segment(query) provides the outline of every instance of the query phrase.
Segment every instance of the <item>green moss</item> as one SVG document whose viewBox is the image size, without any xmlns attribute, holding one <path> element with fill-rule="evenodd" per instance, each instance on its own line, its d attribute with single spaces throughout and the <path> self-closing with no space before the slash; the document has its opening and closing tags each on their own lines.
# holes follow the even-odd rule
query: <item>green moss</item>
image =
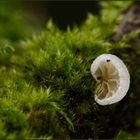
<svg viewBox="0 0 140 140">
<path fill-rule="evenodd" d="M 110 37 L 114 31 L 117 22 L 118 22 L 119 11 L 130 3 L 127 1 L 125 6 L 123 2 L 110 2 L 110 8 L 104 1 L 102 4 L 103 8 L 101 17 L 96 17 L 90 14 L 89 15 L 81 27 L 76 27 L 73 29 L 68 28 L 66 32 L 62 32 L 50 21 L 47 26 L 45 31 L 42 31 L 39 35 L 35 35 L 29 40 L 16 44 L 15 49 L 11 49 L 9 53 L 3 54 L 0 58 L 2 61 L 0 69 L 0 101 L 1 110 L 0 108 L 0 138 L 19 138 L 38 137 L 51 139 L 52 138 L 70 139 L 71 138 L 110 138 L 119 137 L 120 131 L 125 131 L 128 133 L 133 134 L 133 130 L 138 130 L 140 129 L 137 125 L 136 120 L 138 120 L 140 116 L 139 110 L 140 106 L 139 101 L 140 98 L 139 93 L 140 73 L 139 69 L 140 55 L 140 48 L 136 47 L 131 44 L 132 39 L 138 38 L 139 31 L 137 31 L 125 36 L 119 41 L 116 43 L 110 42 Z M 117 55 L 124 61 L 128 68 L 131 76 L 131 84 L 130 89 L 126 97 L 118 103 L 108 106 L 99 106 L 94 100 L 95 82 L 90 72 L 90 67 L 93 60 L 99 55 L 104 53 L 109 53 Z"/>
<path fill-rule="evenodd" d="M 13 5 L 13 2 L 7 1 L 1 1 L 0 6 L 0 20 L 1 18 L 0 23 L 0 38 L 7 38 L 13 41 L 17 41 L 23 39 L 30 33 L 31 33 L 28 26 L 27 27 L 26 21 L 25 23 L 23 16 L 24 18 L 23 10 L 21 4 L 22 6 L 22 2 L 20 3 L 17 1 L 16 0 Z"/>
</svg>

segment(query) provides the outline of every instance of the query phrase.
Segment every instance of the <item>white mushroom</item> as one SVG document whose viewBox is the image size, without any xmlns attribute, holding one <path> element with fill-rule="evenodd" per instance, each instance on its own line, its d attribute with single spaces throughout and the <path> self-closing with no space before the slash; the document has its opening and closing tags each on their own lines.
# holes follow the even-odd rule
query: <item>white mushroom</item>
<svg viewBox="0 0 140 140">
<path fill-rule="evenodd" d="M 97 87 L 95 91 L 95 100 L 98 104 L 103 105 L 107 105 L 115 103 L 121 100 L 126 94 L 129 88 L 130 82 L 130 76 L 128 71 L 125 65 L 117 56 L 109 54 L 103 54 L 99 56 L 98 56 L 93 62 L 91 66 L 91 73 L 97 82 Z"/>
</svg>

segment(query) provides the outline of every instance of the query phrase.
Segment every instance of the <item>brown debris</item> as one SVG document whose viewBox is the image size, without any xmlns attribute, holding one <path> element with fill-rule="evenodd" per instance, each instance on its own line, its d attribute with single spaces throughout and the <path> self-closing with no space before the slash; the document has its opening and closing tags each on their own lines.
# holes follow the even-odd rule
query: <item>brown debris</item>
<svg viewBox="0 0 140 140">
<path fill-rule="evenodd" d="M 114 36 L 112 38 L 113 41 L 115 42 L 119 40 L 123 35 L 131 32 L 132 31 L 136 30 L 140 28 L 140 2 L 135 2 L 126 9 L 123 11 L 122 18 L 119 25 L 118 26 L 116 30 L 116 32 Z"/>
</svg>

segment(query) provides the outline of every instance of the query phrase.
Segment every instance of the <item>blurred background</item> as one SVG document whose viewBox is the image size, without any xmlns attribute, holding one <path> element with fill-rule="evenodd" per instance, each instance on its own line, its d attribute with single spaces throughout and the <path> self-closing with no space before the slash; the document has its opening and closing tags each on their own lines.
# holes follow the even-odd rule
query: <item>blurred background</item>
<svg viewBox="0 0 140 140">
<path fill-rule="evenodd" d="M 65 30 L 68 25 L 73 26 L 74 24 L 78 24 L 79 25 L 85 19 L 88 12 L 95 14 L 99 14 L 99 11 L 100 7 L 98 3 L 98 1 L 29 1 L 30 2 L 26 1 L 23 2 L 24 6 L 28 12 L 29 16 L 27 15 L 25 16 L 28 16 L 27 19 L 29 22 L 33 24 L 33 22 L 35 22 L 39 24 L 42 23 L 44 26 L 48 20 L 51 19 L 54 21 L 54 22 L 60 29 Z"/>
<path fill-rule="evenodd" d="M 32 34 L 32 30 L 35 33 L 46 27 L 46 23 L 51 19 L 62 31 L 65 31 L 67 27 L 68 26 L 72 28 L 74 24 L 75 25 L 80 25 L 86 18 L 88 13 L 96 14 L 96 15 L 100 13 L 100 7 L 98 1 L 16 1 L 18 0 L 10 1 L 6 1 L 2 0 L 1 2 L 0 0 L 0 37 L 4 37 L 9 38 L 13 40 L 15 40 L 29 36 Z M 16 25 L 17 26 L 12 26 L 12 25 Z"/>
</svg>

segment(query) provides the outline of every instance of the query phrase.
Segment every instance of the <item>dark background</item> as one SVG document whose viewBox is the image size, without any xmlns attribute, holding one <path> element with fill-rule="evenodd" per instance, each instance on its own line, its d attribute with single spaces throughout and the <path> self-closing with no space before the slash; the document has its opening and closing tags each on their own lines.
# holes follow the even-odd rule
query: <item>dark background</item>
<svg viewBox="0 0 140 140">
<path fill-rule="evenodd" d="M 73 27 L 73 25 L 80 25 L 86 18 L 88 13 L 97 14 L 99 14 L 100 7 L 98 1 L 23 1 L 23 7 L 26 8 L 28 15 L 26 15 L 28 20 L 31 24 L 37 24 L 46 25 L 47 21 L 50 19 L 52 19 L 55 24 L 62 30 L 65 30 L 69 24 L 70 27 Z"/>
</svg>

